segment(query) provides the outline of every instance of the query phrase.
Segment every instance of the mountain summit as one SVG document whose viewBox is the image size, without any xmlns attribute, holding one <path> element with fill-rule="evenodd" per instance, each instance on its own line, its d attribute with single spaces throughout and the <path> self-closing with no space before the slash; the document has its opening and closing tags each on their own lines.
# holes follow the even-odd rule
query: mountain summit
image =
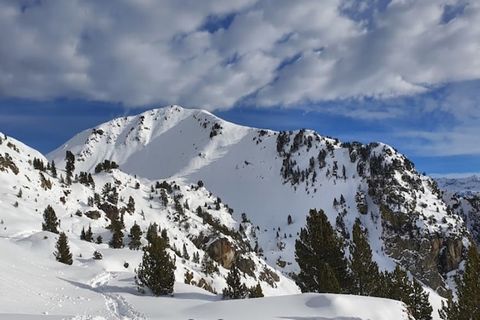
<svg viewBox="0 0 480 320">
<path fill-rule="evenodd" d="M 136 116 L 118 118 L 82 132 L 47 156 L 63 167 L 66 150 L 72 151 L 77 160 L 77 171 L 94 172 L 97 164 L 105 160 L 115 161 L 123 172 L 147 179 L 173 179 L 194 185 L 199 181 L 233 208 L 235 220 L 249 220 L 256 228 L 252 242 L 258 247 L 268 263 L 288 274 L 298 271 L 294 254 L 294 243 L 310 208 L 317 208 L 325 211 L 331 223 L 349 241 L 354 222 L 359 219 L 367 232 L 375 259 L 383 269 L 391 270 L 397 262 L 426 284 L 443 294 L 446 287 L 445 275 L 458 267 L 462 259 L 465 230 L 461 217 L 448 211 L 434 180 L 418 173 L 407 158 L 388 145 L 375 142 L 368 144 L 353 142 L 342 143 L 337 139 L 322 136 L 311 130 L 280 132 L 239 126 L 223 120 L 206 111 L 170 106 L 145 112 Z"/>
</svg>

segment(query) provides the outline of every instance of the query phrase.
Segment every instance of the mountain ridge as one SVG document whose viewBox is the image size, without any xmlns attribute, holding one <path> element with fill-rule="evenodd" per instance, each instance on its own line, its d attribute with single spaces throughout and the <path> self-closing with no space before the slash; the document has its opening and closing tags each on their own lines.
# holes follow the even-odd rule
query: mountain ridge
<svg viewBox="0 0 480 320">
<path fill-rule="evenodd" d="M 360 219 L 367 230 L 375 258 L 383 269 L 390 270 L 399 262 L 424 282 L 444 293 L 448 273 L 455 270 L 460 263 L 465 245 L 465 229 L 461 218 L 448 210 L 434 181 L 418 173 L 407 158 L 388 145 L 378 142 L 367 144 L 353 142 L 342 143 L 337 139 L 324 137 L 312 130 L 299 130 L 283 132 L 239 126 L 223 120 L 206 111 L 184 109 L 177 105 L 144 112 L 124 120 L 118 118 L 84 131 L 47 156 L 62 165 L 64 151 L 71 150 L 78 157 L 81 168 L 92 171 L 97 163 L 106 159 L 116 161 L 126 173 L 150 179 L 175 179 L 191 185 L 200 180 L 211 190 L 235 208 L 234 218 L 241 220 L 241 212 L 257 226 L 256 239 L 270 265 L 280 267 L 286 275 L 297 271 L 294 255 L 294 238 L 304 223 L 309 208 L 325 209 L 331 223 L 348 236 L 356 218 Z M 287 224 L 287 215 L 293 216 L 293 224 Z M 408 234 L 407 240 L 402 238 L 404 233 Z M 433 270 L 426 275 L 424 269 Z"/>
</svg>

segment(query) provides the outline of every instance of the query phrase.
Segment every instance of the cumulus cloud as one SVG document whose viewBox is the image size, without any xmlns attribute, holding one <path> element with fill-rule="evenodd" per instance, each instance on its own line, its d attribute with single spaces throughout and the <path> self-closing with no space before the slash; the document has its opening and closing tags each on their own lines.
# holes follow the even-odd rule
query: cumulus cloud
<svg viewBox="0 0 480 320">
<path fill-rule="evenodd" d="M 0 96 L 45 99 L 64 97 L 120 102 L 128 106 L 175 103 L 212 109 L 229 108 L 246 102 L 260 107 L 279 106 L 291 107 L 329 100 L 373 98 L 384 99 L 421 93 L 446 83 L 480 78 L 480 3 L 449 0 L 386 0 L 364 1 L 340 0 L 236 0 L 180 1 L 176 0 L 106 1 L 0 1 Z M 383 118 L 403 113 L 393 109 L 371 111 L 372 117 Z M 472 105 L 464 105 L 464 113 L 471 113 Z M 351 109 L 349 113 L 359 115 L 361 110 Z M 434 105 L 442 110 L 449 106 Z"/>
</svg>

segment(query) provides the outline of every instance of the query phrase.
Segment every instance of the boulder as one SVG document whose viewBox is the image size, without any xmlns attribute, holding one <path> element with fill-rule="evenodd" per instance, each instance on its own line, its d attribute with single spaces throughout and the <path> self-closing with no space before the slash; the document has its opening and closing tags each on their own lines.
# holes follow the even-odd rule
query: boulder
<svg viewBox="0 0 480 320">
<path fill-rule="evenodd" d="M 234 246 L 230 242 L 227 238 L 222 238 L 215 240 L 208 246 L 207 251 L 210 257 L 225 268 L 229 269 L 235 261 L 236 253 Z"/>
</svg>

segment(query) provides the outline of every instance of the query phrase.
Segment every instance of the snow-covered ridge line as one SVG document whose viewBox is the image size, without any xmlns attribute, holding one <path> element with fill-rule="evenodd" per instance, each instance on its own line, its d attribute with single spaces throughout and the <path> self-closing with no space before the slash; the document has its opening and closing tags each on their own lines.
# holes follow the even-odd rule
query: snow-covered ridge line
<svg viewBox="0 0 480 320">
<path fill-rule="evenodd" d="M 449 212 L 434 181 L 418 173 L 411 162 L 392 147 L 378 142 L 367 144 L 352 142 L 343 143 L 336 139 L 322 136 L 311 130 L 299 130 L 284 132 L 243 127 L 223 120 L 205 111 L 171 106 L 145 112 L 137 116 L 115 119 L 83 132 L 47 156 L 63 167 L 66 150 L 72 151 L 78 159 L 77 170 L 93 172 L 96 165 L 106 159 L 116 161 L 125 173 L 152 180 L 171 179 L 194 185 L 200 180 L 211 190 L 235 209 L 233 216 L 238 222 L 243 219 L 242 212 L 256 226 L 255 239 L 269 265 L 287 274 L 298 271 L 294 254 L 295 238 L 305 222 L 305 216 L 311 208 L 324 209 L 331 223 L 346 239 L 347 245 L 355 219 L 359 219 L 368 232 L 369 241 L 374 251 L 374 257 L 382 269 L 392 270 L 398 262 L 425 283 L 441 291 L 447 286 L 443 274 L 456 270 L 462 258 L 465 229 L 462 218 Z M 292 223 L 287 223 L 287 216 L 292 216 Z"/>
<path fill-rule="evenodd" d="M 381 143 L 341 143 L 335 139 L 323 137 L 311 130 L 279 132 L 237 126 L 198 110 L 193 111 L 174 106 L 145 112 L 141 115 L 113 120 L 76 136 L 54 159 L 58 169 L 58 176 L 54 177 L 49 170 L 34 168 L 37 159 L 46 164 L 47 158 L 10 137 L 0 143 L 0 154 L 5 160 L 0 161 L 0 201 L 1 237 L 6 237 L 15 244 L 34 250 L 53 262 L 52 251 L 55 235 L 40 230 L 43 210 L 48 205 L 52 205 L 61 221 L 60 229 L 67 233 L 74 256 L 74 267 L 93 269 L 86 279 L 69 279 L 91 287 L 103 296 L 110 312 L 123 308 L 136 315 L 133 301 L 104 290 L 103 275 L 118 275 L 132 287 L 133 271 L 140 261 L 141 252 L 127 249 L 112 249 L 105 244 L 111 237 L 111 231 L 107 229 L 111 218 L 111 206 L 99 205 L 97 198 L 103 199 L 105 186 L 115 187 L 118 197 L 118 209 L 125 223 L 124 240 L 128 244 L 127 231 L 136 222 L 144 231 L 153 221 L 166 231 L 171 241 L 171 254 L 177 257 L 176 279 L 181 282 L 187 272 L 193 272 L 193 284 L 219 293 L 225 285 L 225 276 L 232 257 L 241 257 L 244 282 L 250 287 L 259 282 L 266 296 L 298 293 L 298 288 L 288 275 L 297 271 L 294 248 L 298 232 L 305 224 L 305 217 L 311 207 L 324 209 L 332 225 L 345 239 L 347 255 L 353 223 L 358 219 L 367 231 L 374 257 L 381 269 L 390 270 L 398 263 L 408 269 L 416 277 L 440 292 L 446 284 L 440 272 L 455 271 L 461 259 L 464 227 L 460 217 L 449 213 L 432 180 L 417 173 L 410 162 L 393 148 Z M 77 179 L 71 186 L 63 182 L 65 150 L 74 151 L 76 172 L 89 171 L 93 176 L 94 186 Z M 103 245 L 79 240 L 82 229 L 91 226 L 95 236 L 103 237 Z M 219 272 L 205 273 L 202 266 L 203 257 L 215 257 Z M 115 160 L 121 168 L 94 173 L 96 165 L 105 160 Z M 130 196 L 136 201 L 133 213 L 126 209 Z M 93 251 L 101 251 L 103 259 L 96 262 L 92 257 Z M 199 255 L 200 263 L 193 260 L 193 254 Z M 341 316 L 335 307 L 334 315 Z M 18 170 L 12 171 L 11 162 Z M 183 252 L 185 246 L 189 259 Z"/>
</svg>

